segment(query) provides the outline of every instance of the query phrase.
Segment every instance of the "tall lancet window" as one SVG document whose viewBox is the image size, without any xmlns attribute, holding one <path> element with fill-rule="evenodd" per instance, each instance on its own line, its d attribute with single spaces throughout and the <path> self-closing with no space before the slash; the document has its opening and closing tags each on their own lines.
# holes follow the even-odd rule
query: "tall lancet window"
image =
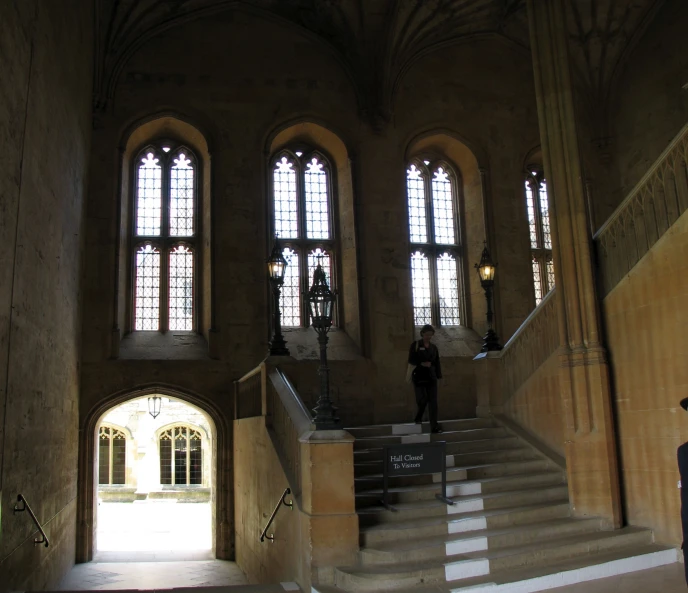
<svg viewBox="0 0 688 593">
<path fill-rule="evenodd" d="M 281 299 L 282 325 L 288 327 L 305 327 L 309 325 L 308 312 L 303 297 L 312 282 L 314 270 L 320 262 L 326 273 L 328 283 L 334 291 L 333 280 L 335 276 L 335 242 L 333 223 L 332 173 L 328 160 L 317 151 L 289 150 L 278 153 L 271 161 L 272 175 L 272 232 L 278 236 L 283 248 L 283 254 L 288 264 L 285 275 Z"/>
<path fill-rule="evenodd" d="M 552 256 L 552 243 L 548 199 L 546 182 L 542 174 L 538 172 L 531 172 L 525 182 L 526 203 L 529 225 L 529 234 L 531 250 L 531 259 L 536 306 L 554 286 L 554 270 Z"/>
<path fill-rule="evenodd" d="M 197 221 L 196 206 L 197 162 L 195 156 L 187 149 L 167 142 L 145 148 L 135 161 L 135 204 L 133 236 L 133 329 L 143 331 L 191 331 L 195 329 L 195 285 Z"/>
<path fill-rule="evenodd" d="M 462 324 L 461 248 L 457 193 L 457 177 L 446 163 L 426 161 L 411 161 L 406 174 L 407 202 L 409 222 L 411 277 L 414 325 L 434 324 L 445 326 L 456 326 Z"/>
</svg>

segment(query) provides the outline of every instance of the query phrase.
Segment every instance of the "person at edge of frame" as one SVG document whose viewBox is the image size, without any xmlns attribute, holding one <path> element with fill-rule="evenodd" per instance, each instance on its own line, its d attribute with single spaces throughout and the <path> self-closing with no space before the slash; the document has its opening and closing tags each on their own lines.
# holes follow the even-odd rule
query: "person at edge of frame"
<svg viewBox="0 0 688 593">
<path fill-rule="evenodd" d="M 686 582 L 688 585 L 688 441 L 678 447 L 677 456 L 680 479 L 678 485 L 680 489 L 681 507 L 682 541 L 681 550 L 682 548 L 684 559 L 684 566 Z M 688 411 L 688 397 L 681 400 L 680 405 L 684 410 Z M 686 488 L 683 488 L 683 483 L 686 483 Z"/>
<path fill-rule="evenodd" d="M 434 328 L 430 325 L 424 325 L 420 332 L 421 339 L 412 343 L 409 350 L 408 363 L 417 367 L 413 370 L 412 378 L 418 410 L 415 419 L 416 424 L 421 424 L 426 406 L 429 407 L 431 429 L 433 433 L 440 433 L 444 431 L 438 421 L 438 379 L 442 378 L 441 366 L 438 348 L 431 341 L 435 332 Z"/>
</svg>

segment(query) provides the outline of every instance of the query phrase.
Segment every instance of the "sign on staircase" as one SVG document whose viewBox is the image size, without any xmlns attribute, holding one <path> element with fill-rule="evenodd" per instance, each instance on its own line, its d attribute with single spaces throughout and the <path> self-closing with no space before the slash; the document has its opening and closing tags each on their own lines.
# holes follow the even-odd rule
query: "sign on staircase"
<svg viewBox="0 0 688 593">
<path fill-rule="evenodd" d="M 395 508 L 387 502 L 389 478 L 399 476 L 432 474 L 441 473 L 441 493 L 435 497 L 449 505 L 455 504 L 446 497 L 446 464 L 445 441 L 440 442 L 405 444 L 384 446 L 383 471 L 383 493 L 382 504 L 389 510 L 396 512 Z"/>
</svg>

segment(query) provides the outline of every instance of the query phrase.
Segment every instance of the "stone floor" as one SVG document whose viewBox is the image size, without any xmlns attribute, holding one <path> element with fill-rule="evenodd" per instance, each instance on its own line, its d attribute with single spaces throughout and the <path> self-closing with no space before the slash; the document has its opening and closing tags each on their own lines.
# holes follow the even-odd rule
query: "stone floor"
<svg viewBox="0 0 688 593">
<path fill-rule="evenodd" d="M 140 589 L 145 590 L 210 586 L 232 587 L 231 593 L 270 591 L 298 590 L 290 583 L 261 587 L 247 587 L 245 576 L 234 562 L 215 561 L 138 563 L 134 562 L 106 563 L 94 562 L 75 566 L 62 582 L 57 590 L 64 591 Z M 685 593 L 686 587 L 682 563 L 670 565 L 553 590 L 557 593 Z"/>
<path fill-rule="evenodd" d="M 684 565 L 677 563 L 651 569 L 598 580 L 560 588 L 553 590 L 557 593 L 685 593 L 687 589 L 684 573 Z"/>
<path fill-rule="evenodd" d="M 100 502 L 97 511 L 97 552 L 129 552 L 134 551 L 145 552 L 149 556 L 154 552 L 178 552 L 186 550 L 211 550 L 211 528 L 212 516 L 210 503 L 179 503 L 175 500 L 159 500 L 155 501 L 139 501 L 131 503 L 118 503 Z"/>
<path fill-rule="evenodd" d="M 94 562 L 76 565 L 66 576 L 59 585 L 58 590 L 64 591 L 139 589 L 144 590 L 207 586 L 226 586 L 247 585 L 246 577 L 236 563 L 218 560 L 200 561 L 152 562 Z"/>
</svg>

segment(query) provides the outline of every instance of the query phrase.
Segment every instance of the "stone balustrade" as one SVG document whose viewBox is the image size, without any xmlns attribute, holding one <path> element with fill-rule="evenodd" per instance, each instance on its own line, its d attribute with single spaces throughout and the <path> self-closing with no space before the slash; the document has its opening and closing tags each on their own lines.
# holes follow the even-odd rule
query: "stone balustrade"
<svg viewBox="0 0 688 593">
<path fill-rule="evenodd" d="M 530 376 L 557 350 L 559 342 L 555 291 L 554 287 L 546 296 L 505 345 L 500 357 L 502 370 L 502 393 L 503 401 L 507 401 Z"/>
<path fill-rule="evenodd" d="M 688 123 L 681 131 L 613 214 L 594 236 L 598 260 L 601 296 L 606 296 L 633 267 L 688 207 Z"/>
</svg>

